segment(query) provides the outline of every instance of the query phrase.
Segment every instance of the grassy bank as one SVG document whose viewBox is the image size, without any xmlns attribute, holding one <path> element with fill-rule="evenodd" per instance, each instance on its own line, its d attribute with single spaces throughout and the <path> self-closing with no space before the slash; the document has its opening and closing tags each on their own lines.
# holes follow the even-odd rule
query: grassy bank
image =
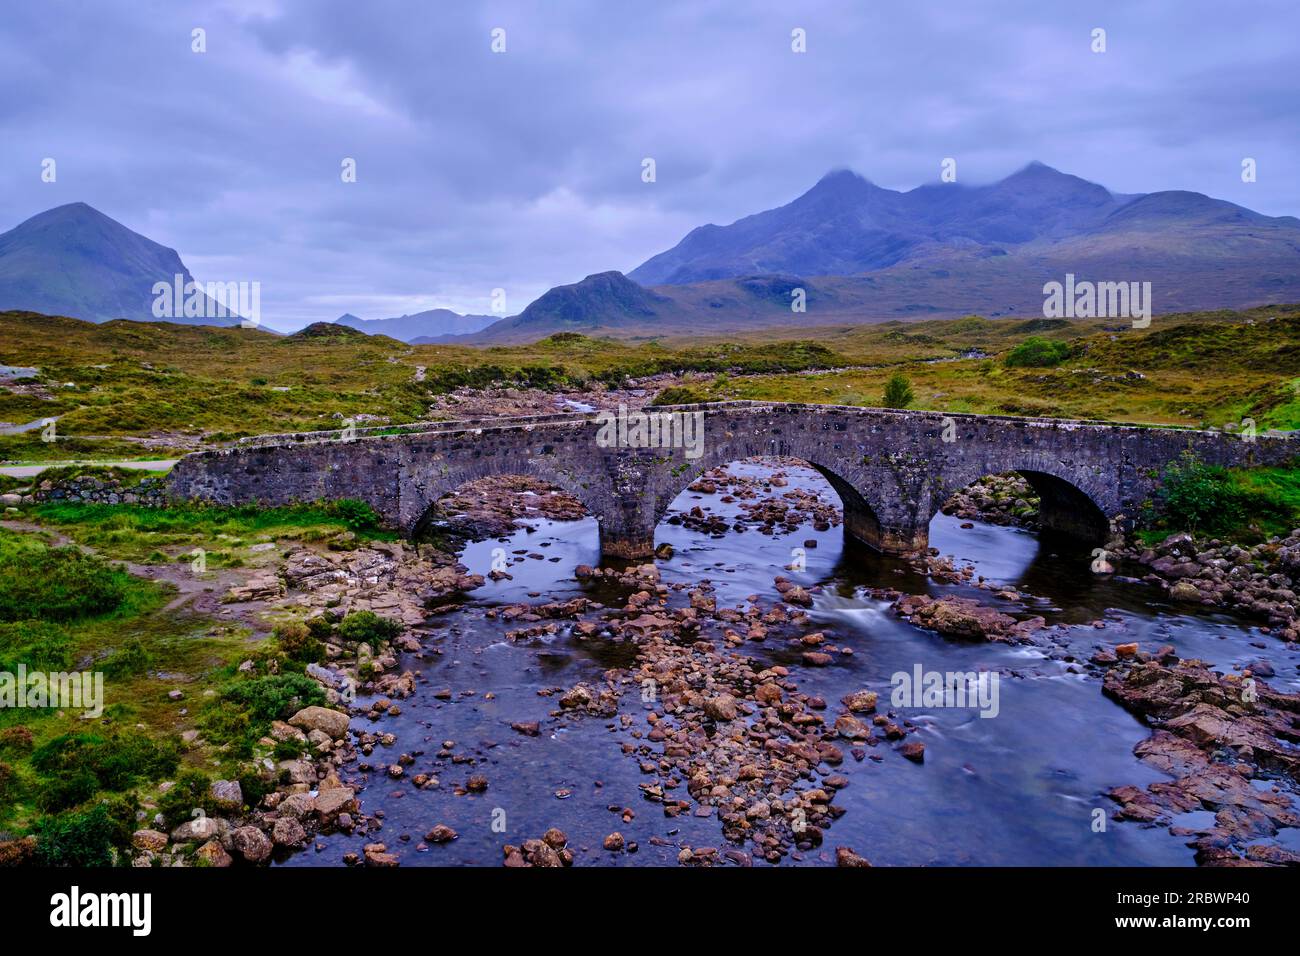
<svg viewBox="0 0 1300 956">
<path fill-rule="evenodd" d="M 46 534 L 0 528 L 0 674 L 98 671 L 103 679 L 103 714 L 86 718 L 83 707 L 0 707 L 0 865 L 24 844 L 3 842 L 35 835 L 35 861 L 53 864 L 105 865 L 122 861 L 131 834 L 161 812 L 167 828 L 185 821 L 196 807 L 218 812 L 208 787 L 214 778 L 238 780 L 249 806 L 280 782 L 281 773 L 267 770 L 259 761 L 292 759 L 311 752 L 311 745 L 267 743 L 271 722 L 324 699 L 323 690 L 303 673 L 306 664 L 321 657 L 323 638 L 381 643 L 392 636 L 392 625 L 366 612 L 337 621 L 322 619 L 311 630 L 284 618 L 269 639 L 249 627 L 188 611 L 169 611 L 178 587 L 134 576 L 110 557 L 156 563 L 188 560 L 192 548 L 204 548 L 209 568 L 193 577 L 200 590 L 224 567 L 238 564 L 251 546 L 269 541 L 388 536 L 376 529 L 374 512 L 355 502 L 273 509 L 189 507 L 164 508 L 54 503 L 25 508 L 23 516 L 100 553 L 55 546 Z"/>
<path fill-rule="evenodd" d="M 1240 543 L 1258 542 L 1274 536 L 1285 537 L 1300 525 L 1300 468 L 1267 467 L 1248 469 L 1227 469 L 1208 466 L 1190 457 L 1168 465 L 1160 472 L 1161 486 L 1154 500 L 1147 503 L 1143 512 L 1139 537 L 1147 543 L 1161 541 L 1171 533 L 1183 531 Z"/>
<path fill-rule="evenodd" d="M 392 541 L 394 533 L 379 526 L 379 518 L 370 507 L 360 502 L 344 500 L 314 504 L 267 508 L 251 505 L 224 507 L 189 504 L 161 508 L 87 503 L 48 502 L 32 506 L 24 513 L 30 519 L 57 530 L 111 558 L 145 563 L 158 563 L 170 560 L 188 560 L 191 549 L 203 548 L 210 566 L 238 566 L 242 549 L 280 539 L 319 541 L 347 532 Z"/>
<path fill-rule="evenodd" d="M 163 612 L 172 592 L 71 547 L 53 548 L 37 535 L 0 532 L 0 672 L 16 673 L 20 665 L 32 672 L 99 671 L 103 676 L 103 712 L 91 720 L 82 708 L 12 707 L 0 708 L 0 831 L 15 837 L 36 832 L 42 860 L 102 862 L 108 845 L 119 845 L 136 828 L 134 791 L 174 774 L 181 765 L 200 756 L 184 753 L 179 735 L 191 726 L 192 711 L 215 685 L 212 673 L 238 655 L 248 635 L 240 630 L 215 628 L 205 620 Z M 183 686 L 183 701 L 170 700 L 168 693 Z"/>
</svg>

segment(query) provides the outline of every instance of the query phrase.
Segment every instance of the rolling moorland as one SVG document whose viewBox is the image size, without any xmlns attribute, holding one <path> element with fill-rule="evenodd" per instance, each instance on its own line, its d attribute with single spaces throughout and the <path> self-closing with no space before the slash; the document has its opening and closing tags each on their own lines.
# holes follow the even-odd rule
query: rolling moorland
<svg viewBox="0 0 1300 956">
<path fill-rule="evenodd" d="M 524 345 L 477 348 L 443 345 L 413 345 L 324 323 L 285 337 L 257 330 L 116 321 L 100 324 L 27 313 L 0 313 L 0 364 L 40 370 L 31 377 L 8 379 L 0 390 L 0 421 L 14 426 L 57 417 L 57 441 L 44 442 L 38 429 L 0 436 L 0 458 L 11 462 L 119 458 L 160 458 L 253 434 L 341 427 L 345 418 L 381 425 L 457 416 L 436 400 L 459 388 L 507 386 L 570 394 L 647 380 L 652 388 L 684 387 L 687 400 L 758 399 L 878 405 L 885 380 L 899 370 L 912 380 L 915 409 L 1081 418 L 1220 428 L 1253 417 L 1257 428 L 1300 428 L 1300 305 L 1160 316 L 1140 330 L 1102 320 L 961 319 L 802 329 L 796 338 L 772 330 L 716 339 L 667 338 L 643 343 L 562 333 Z M 1062 344 L 1047 366 L 1007 364 L 1011 351 L 1032 337 Z"/>
</svg>

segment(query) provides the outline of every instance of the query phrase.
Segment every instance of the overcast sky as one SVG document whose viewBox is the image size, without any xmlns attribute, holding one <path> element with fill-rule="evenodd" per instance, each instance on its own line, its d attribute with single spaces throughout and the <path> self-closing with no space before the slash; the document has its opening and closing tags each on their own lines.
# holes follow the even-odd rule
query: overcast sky
<svg viewBox="0 0 1300 956">
<path fill-rule="evenodd" d="M 504 288 L 511 314 L 548 288 L 608 269 L 630 270 L 704 222 L 722 223 L 793 200 L 831 168 L 849 167 L 884 187 L 909 188 L 938 178 L 941 160 L 954 156 L 960 182 L 988 183 L 1036 159 L 1122 192 L 1193 189 L 1273 215 L 1300 215 L 1300 5 L 1293 0 L 1063 3 L 848 0 L 537 0 L 515 3 L 460 0 L 238 0 L 206 3 L 136 0 L 5 2 L 0 22 L 0 232 L 51 206 L 80 200 L 178 252 L 200 281 L 261 281 L 263 320 L 285 331 L 347 311 L 372 319 L 439 306 L 489 313 L 493 288 Z M 1241 182 L 1242 158 L 1258 161 L 1258 182 Z M 45 157 L 57 161 L 57 182 L 40 181 Z M 356 159 L 357 182 L 341 181 L 343 159 Z M 205 29 L 207 52 L 192 53 L 193 29 Z M 641 181 L 644 158 L 656 160 L 656 182 Z M 1106 30 L 1106 53 L 1091 52 L 1096 27 Z M 806 54 L 791 51 L 795 28 L 806 31 Z M 492 52 L 494 27 L 505 30 L 505 53 Z"/>
</svg>

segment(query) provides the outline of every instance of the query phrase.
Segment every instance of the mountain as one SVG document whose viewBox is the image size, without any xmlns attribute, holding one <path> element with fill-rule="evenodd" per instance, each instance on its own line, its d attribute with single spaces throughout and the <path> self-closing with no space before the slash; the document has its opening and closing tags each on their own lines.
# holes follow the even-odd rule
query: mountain
<svg viewBox="0 0 1300 956">
<path fill-rule="evenodd" d="M 451 310 L 439 308 L 388 319 L 366 320 L 347 313 L 337 319 L 336 324 L 347 326 L 370 334 L 381 334 L 409 343 L 439 342 L 448 338 L 477 332 L 498 321 L 501 317 L 493 315 L 460 314 Z"/>
<path fill-rule="evenodd" d="M 178 274 L 184 284 L 193 278 L 176 252 L 133 231 L 81 201 L 52 208 L 29 219 L 0 236 L 0 309 L 26 310 L 99 322 L 120 318 L 142 321 L 160 321 L 154 314 L 154 283 L 165 282 L 172 287 Z M 166 321 L 200 325 L 238 325 L 239 317 L 185 317 L 179 307 Z M 207 315 L 216 315 L 215 302 L 204 295 L 200 300 Z"/>
<path fill-rule="evenodd" d="M 723 226 L 709 225 L 692 230 L 678 245 L 649 259 L 628 276 L 645 286 L 682 285 L 766 273 L 812 276 L 873 274 L 915 262 L 938 268 L 957 266 L 968 271 L 972 262 L 1006 256 L 1031 261 L 1093 260 L 1100 250 L 1113 256 L 1113 261 L 1092 264 L 1165 274 L 1173 259 L 1181 259 L 1185 270 L 1196 270 L 1190 259 L 1204 258 L 1206 266 L 1222 265 L 1223 256 L 1262 255 L 1261 270 L 1295 268 L 1300 247 L 1300 221 L 1292 217 L 1269 217 L 1196 193 L 1172 191 L 1133 196 L 1114 195 L 1101 186 L 1035 162 L 993 185 L 929 184 L 903 193 L 878 187 L 848 170 L 833 171 L 791 203 Z M 1116 274 L 1102 279 L 1150 278 Z"/>
<path fill-rule="evenodd" d="M 495 341 L 509 341 L 530 337 L 538 330 L 545 330 L 544 334 L 560 331 L 580 331 L 595 328 L 644 327 L 662 315 L 672 313 L 672 299 L 647 290 L 617 271 L 611 271 L 588 276 L 579 282 L 550 289 L 517 316 L 501 320 L 474 338 Z"/>
<path fill-rule="evenodd" d="M 705 225 L 691 231 L 678 245 L 648 260 L 630 274 L 604 273 L 550 291 L 518 315 L 468 337 L 471 342 L 517 342 L 575 329 L 632 338 L 666 335 L 716 335 L 758 328 L 800 329 L 818 326 L 966 315 L 1043 317 L 1044 285 L 1072 273 L 1081 280 L 1149 283 L 1154 314 L 1300 302 L 1300 219 L 1268 216 L 1197 193 L 1176 190 L 1125 196 L 1036 162 L 991 185 L 930 184 L 905 192 L 884 189 L 848 170 L 833 171 L 792 203 L 721 226 Z M 802 289 L 805 311 L 791 308 Z"/>
</svg>

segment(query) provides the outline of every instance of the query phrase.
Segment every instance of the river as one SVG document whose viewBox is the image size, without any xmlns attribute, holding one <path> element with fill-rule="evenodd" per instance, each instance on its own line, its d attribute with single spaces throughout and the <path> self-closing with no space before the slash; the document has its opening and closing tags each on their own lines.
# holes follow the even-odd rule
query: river
<svg viewBox="0 0 1300 956">
<path fill-rule="evenodd" d="M 1108 819 L 1115 805 L 1103 794 L 1118 784 L 1144 786 L 1165 777 L 1133 756 L 1133 746 L 1149 734 L 1144 724 L 1101 694 L 1100 680 L 1081 665 L 1099 646 L 1172 644 L 1181 657 L 1198 657 L 1226 670 L 1263 657 L 1277 665 L 1279 689 L 1299 656 L 1243 619 L 1173 610 L 1159 592 L 1135 580 L 1091 574 L 1088 549 L 1040 541 L 1032 532 L 939 516 L 931 526 L 931 545 L 975 566 L 979 576 L 1021 590 L 1030 609 L 1049 621 L 1034 646 L 948 640 L 902 621 L 868 593 L 872 587 L 971 595 L 1022 618 L 1026 610 L 970 585 L 938 585 L 901 562 L 845 545 L 841 528 L 767 535 L 752 530 L 715 536 L 663 522 L 656 533 L 676 554 L 657 562 L 665 585 L 712 580 L 719 607 L 743 605 L 755 593 L 772 604 L 774 575 L 782 574 L 808 587 L 820 584 L 808 628 L 853 651 L 823 669 L 800 666 L 800 648 L 782 639 L 744 645 L 744 653 L 792 668 L 803 692 L 825 697 L 829 724 L 841 696 L 865 688 L 879 692 L 881 713 L 889 709 L 891 677 L 899 673 L 991 671 L 999 674 L 997 716 L 983 718 L 975 708 L 897 708 L 926 746 L 924 763 L 909 762 L 888 745 L 866 748 L 865 759 L 846 758 L 833 772 L 849 778 L 834 802 L 844 809 L 819 848 L 791 853 L 781 864 L 833 864 L 836 846 L 848 846 L 878 865 L 1193 865 L 1193 851 L 1165 827 L 1107 820 L 1103 833 L 1094 826 L 1098 807 Z M 558 601 L 582 594 L 618 606 L 622 595 L 575 580 L 574 567 L 598 562 L 596 523 L 589 519 L 573 522 L 537 521 L 507 538 L 471 544 L 461 559 L 473 572 L 491 568 L 494 548 L 512 552 L 511 580 L 486 583 L 461 609 L 430 618 L 432 654 L 402 659 L 420 683 L 397 717 L 353 718 L 353 728 L 396 734 L 395 742 L 345 768 L 345 777 L 369 781 L 361 794 L 363 814 L 382 814 L 383 829 L 365 834 L 325 834 L 284 865 L 333 865 L 368 842 L 384 842 L 404 865 L 500 865 L 503 849 L 557 826 L 567 834 L 577 865 L 675 865 L 681 846 L 727 848 L 717 818 L 684 814 L 669 819 L 637 786 L 654 781 L 624 749 L 646 725 L 640 698 L 624 693 L 618 713 L 632 715 L 631 727 L 592 715 L 552 717 L 559 696 L 541 696 L 586 681 L 599 685 L 607 668 L 632 666 L 636 649 L 631 643 L 575 636 L 563 620 L 555 635 L 514 644 L 503 635 L 519 624 L 488 618 L 489 609 L 510 603 Z M 816 491 L 834 503 L 836 495 L 812 469 L 784 467 L 791 487 Z M 713 514 L 738 515 L 718 494 L 683 492 L 673 508 L 707 507 Z M 439 822 L 457 830 L 458 840 L 422 848 L 422 835 Z M 638 845 L 636 853 L 610 853 L 601 843 L 614 830 Z M 403 780 L 389 780 L 383 771 L 405 753 L 415 758 Z M 804 572 L 786 571 L 793 549 L 811 538 Z M 414 772 L 435 773 L 441 785 L 418 790 L 409 781 Z M 471 772 L 488 777 L 486 793 L 462 792 Z M 772 465 L 732 464 L 734 474 L 769 475 Z M 1202 811 L 1174 822 L 1193 830 L 1208 823 Z M 513 731 L 512 722 L 540 722 L 536 738 Z M 1298 833 L 1284 830 L 1277 842 L 1296 848 Z"/>
</svg>

